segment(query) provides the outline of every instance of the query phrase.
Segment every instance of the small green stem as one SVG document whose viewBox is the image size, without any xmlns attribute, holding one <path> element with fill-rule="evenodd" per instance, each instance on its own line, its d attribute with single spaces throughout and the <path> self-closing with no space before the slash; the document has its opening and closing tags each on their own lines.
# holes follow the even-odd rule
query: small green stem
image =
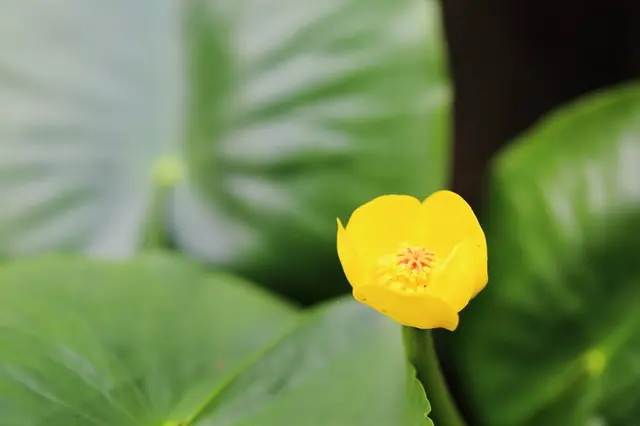
<svg viewBox="0 0 640 426">
<path fill-rule="evenodd" d="M 166 210 L 170 195 L 179 181 L 183 178 L 184 174 L 183 166 L 179 158 L 169 156 L 167 157 L 161 157 L 154 166 L 152 177 L 152 190 L 151 199 L 148 208 L 142 236 L 142 247 L 147 250 L 154 250 L 166 248 L 168 241 L 165 219 Z"/>
<path fill-rule="evenodd" d="M 165 220 L 166 206 L 168 201 L 169 189 L 164 187 L 157 187 L 153 189 L 150 202 L 147 209 L 142 237 L 142 248 L 147 251 L 153 251 L 165 248 L 168 240 L 165 227 Z"/>
<path fill-rule="evenodd" d="M 431 416 L 437 426 L 466 426 L 465 421 L 460 413 L 454 400 L 449 390 L 437 356 L 432 330 L 422 330 L 410 327 L 403 327 L 403 333 L 405 346 L 409 359 L 413 364 L 423 385 L 432 408 Z"/>
</svg>

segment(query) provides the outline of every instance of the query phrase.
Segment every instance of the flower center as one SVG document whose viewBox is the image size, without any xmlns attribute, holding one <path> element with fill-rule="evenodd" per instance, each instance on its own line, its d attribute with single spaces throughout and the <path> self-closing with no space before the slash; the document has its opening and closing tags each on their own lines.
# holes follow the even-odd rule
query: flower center
<svg viewBox="0 0 640 426">
<path fill-rule="evenodd" d="M 396 256 L 397 264 L 410 273 L 422 273 L 431 269 L 435 259 L 435 255 L 427 251 L 421 247 L 407 247 L 399 252 Z"/>
<path fill-rule="evenodd" d="M 377 281 L 381 286 L 389 287 L 393 290 L 406 293 L 423 292 L 427 286 L 430 273 L 437 261 L 436 255 L 422 247 L 406 244 L 402 244 L 400 250 L 394 254 L 384 256 L 380 259 L 377 271 Z"/>
</svg>

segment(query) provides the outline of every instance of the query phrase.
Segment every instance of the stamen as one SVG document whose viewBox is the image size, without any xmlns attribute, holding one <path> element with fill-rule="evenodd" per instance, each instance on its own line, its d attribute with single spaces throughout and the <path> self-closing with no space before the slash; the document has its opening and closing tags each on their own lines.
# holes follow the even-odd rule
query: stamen
<svg viewBox="0 0 640 426">
<path fill-rule="evenodd" d="M 405 265 L 408 270 L 420 273 L 425 271 L 427 269 L 431 269 L 433 264 L 435 261 L 435 255 L 420 247 L 407 247 L 396 255 L 398 265 Z"/>
<path fill-rule="evenodd" d="M 435 255 L 422 247 L 406 244 L 402 244 L 400 250 L 394 255 L 383 256 L 379 262 L 379 267 L 377 271 L 377 280 L 378 284 L 389 288 L 393 290 L 407 294 L 413 294 L 416 292 L 423 292 L 428 285 L 429 275 L 437 260 Z"/>
</svg>

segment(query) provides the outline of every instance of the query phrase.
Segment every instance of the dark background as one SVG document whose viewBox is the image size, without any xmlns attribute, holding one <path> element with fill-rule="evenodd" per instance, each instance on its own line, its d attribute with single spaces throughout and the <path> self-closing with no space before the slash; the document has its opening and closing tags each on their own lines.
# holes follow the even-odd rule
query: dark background
<svg viewBox="0 0 640 426">
<path fill-rule="evenodd" d="M 454 134 L 454 174 L 453 189 L 467 199 L 475 210 L 479 208 L 488 162 L 495 152 L 548 111 L 573 98 L 590 91 L 640 77 L 640 2 L 633 0 L 567 0 L 558 2 L 533 0 L 444 0 L 442 4 L 449 51 L 449 65 L 455 87 Z"/>
</svg>

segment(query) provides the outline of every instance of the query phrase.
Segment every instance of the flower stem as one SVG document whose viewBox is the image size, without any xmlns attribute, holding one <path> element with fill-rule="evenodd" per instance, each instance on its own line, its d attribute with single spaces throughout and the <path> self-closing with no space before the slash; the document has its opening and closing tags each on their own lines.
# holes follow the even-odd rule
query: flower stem
<svg viewBox="0 0 640 426">
<path fill-rule="evenodd" d="M 467 426 L 449 390 L 437 356 L 432 330 L 422 330 L 410 327 L 403 327 L 403 336 L 407 355 L 418 372 L 418 376 L 423 385 L 432 408 L 431 416 L 437 426 Z"/>
<path fill-rule="evenodd" d="M 154 166 L 152 178 L 152 190 L 151 199 L 148 208 L 142 236 L 142 247 L 146 250 L 156 250 L 166 248 L 168 244 L 168 239 L 165 220 L 167 204 L 171 193 L 184 175 L 183 166 L 178 158 L 170 157 L 161 157 Z"/>
<path fill-rule="evenodd" d="M 164 188 L 154 188 L 152 192 L 151 199 L 146 214 L 142 236 L 142 240 L 141 247 L 147 251 L 151 251 L 160 250 L 166 248 L 168 240 L 165 227 L 165 220 L 164 216 L 168 199 L 168 191 Z"/>
</svg>

